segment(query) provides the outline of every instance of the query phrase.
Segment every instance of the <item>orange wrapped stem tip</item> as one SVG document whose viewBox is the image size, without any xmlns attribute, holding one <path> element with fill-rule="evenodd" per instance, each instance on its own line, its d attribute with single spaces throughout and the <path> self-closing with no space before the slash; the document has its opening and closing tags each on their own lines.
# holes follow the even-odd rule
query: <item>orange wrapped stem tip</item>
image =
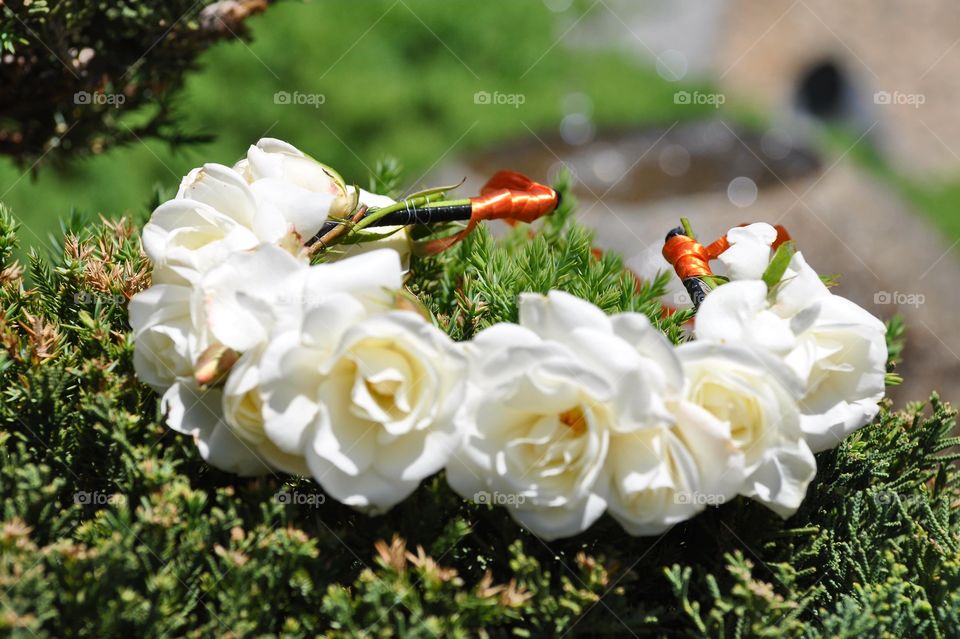
<svg viewBox="0 0 960 639">
<path fill-rule="evenodd" d="M 678 234 L 668 238 L 662 252 L 664 257 L 674 268 L 678 276 L 683 280 L 694 277 L 708 276 L 713 274 L 709 264 L 709 256 L 706 248 L 696 240 L 685 235 Z"/>
<path fill-rule="evenodd" d="M 467 227 L 462 231 L 450 236 L 429 241 L 424 247 L 425 254 L 433 255 L 443 251 L 465 238 L 476 226 L 480 221 L 501 219 L 510 223 L 523 222 L 530 223 L 556 209 L 560 201 L 559 193 L 545 185 L 535 182 L 526 176 L 513 171 L 502 170 L 494 174 L 483 187 L 479 196 L 471 198 L 471 214 Z"/>
</svg>

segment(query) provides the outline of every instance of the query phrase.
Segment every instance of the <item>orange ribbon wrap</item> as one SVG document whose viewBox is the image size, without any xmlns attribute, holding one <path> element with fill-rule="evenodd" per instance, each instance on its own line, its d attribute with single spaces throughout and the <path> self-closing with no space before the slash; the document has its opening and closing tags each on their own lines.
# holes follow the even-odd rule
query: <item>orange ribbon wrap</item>
<svg viewBox="0 0 960 639">
<path fill-rule="evenodd" d="M 706 247 L 707 256 L 709 260 L 714 260 L 722 253 L 727 250 L 730 246 L 729 242 L 725 234 L 717 240 Z M 776 238 L 772 245 L 772 249 L 775 250 L 782 244 L 787 241 L 791 240 L 790 233 L 780 224 L 773 226 L 777 232 Z M 738 226 L 747 226 L 747 224 L 742 224 Z"/>
<path fill-rule="evenodd" d="M 709 255 L 706 248 L 693 238 L 680 234 L 669 238 L 664 245 L 662 253 L 664 257 L 674 268 L 681 281 L 693 277 L 699 277 L 712 275 L 712 271 L 709 265 Z"/>
<path fill-rule="evenodd" d="M 512 171 L 501 170 L 494 174 L 483 187 L 478 197 L 470 198 L 472 206 L 470 219 L 465 229 L 451 236 L 431 240 L 425 243 L 423 251 L 428 255 L 434 255 L 447 249 L 464 239 L 476 226 L 480 221 L 500 219 L 513 223 L 520 222 L 530 223 L 541 217 L 554 211 L 559 203 L 559 194 L 548 186 L 535 182 L 523 174 Z"/>
</svg>

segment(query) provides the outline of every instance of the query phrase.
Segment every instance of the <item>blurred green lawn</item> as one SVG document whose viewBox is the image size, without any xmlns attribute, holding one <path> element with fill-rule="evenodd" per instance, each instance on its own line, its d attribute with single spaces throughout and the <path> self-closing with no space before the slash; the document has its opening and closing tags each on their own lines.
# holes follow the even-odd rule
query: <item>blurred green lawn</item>
<svg viewBox="0 0 960 639">
<path fill-rule="evenodd" d="M 75 162 L 63 173 L 42 166 L 36 180 L 5 160 L 0 166 L 0 195 L 26 227 L 21 239 L 36 246 L 74 207 L 82 213 L 113 217 L 126 212 L 143 215 L 157 185 L 172 192 L 185 172 L 206 161 L 233 163 L 256 139 L 266 135 L 285 139 L 340 170 L 348 180 L 365 184 L 371 168 L 380 157 L 393 156 L 400 160 L 411 183 L 433 166 L 498 140 L 556 129 L 564 113 L 564 99 L 580 92 L 590 97 L 595 124 L 653 124 L 716 113 L 709 105 L 676 107 L 672 97 L 677 88 L 625 52 L 571 50 L 561 36 L 589 5 L 578 0 L 566 11 L 554 14 L 541 1 L 489 0 L 483 3 L 424 0 L 282 2 L 251 22 L 253 41 L 223 43 L 204 54 L 201 69 L 190 76 L 179 104 L 186 131 L 213 134 L 216 142 L 170 150 L 165 144 L 150 141 L 107 151 L 104 155 Z M 522 106 L 475 104 L 474 95 L 479 91 L 523 95 Z M 275 103 L 275 93 L 324 96 L 322 105 Z"/>
</svg>

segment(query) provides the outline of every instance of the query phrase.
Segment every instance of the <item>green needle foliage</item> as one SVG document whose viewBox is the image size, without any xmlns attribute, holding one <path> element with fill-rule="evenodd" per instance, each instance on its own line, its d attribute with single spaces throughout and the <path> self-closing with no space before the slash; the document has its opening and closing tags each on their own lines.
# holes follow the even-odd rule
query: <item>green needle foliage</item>
<svg viewBox="0 0 960 639">
<path fill-rule="evenodd" d="M 61 162 L 70 157 L 101 153 L 107 147 L 155 137 L 174 144 L 201 141 L 207 137 L 182 133 L 172 101 L 183 82 L 185 72 L 195 67 L 198 56 L 215 42 L 245 35 L 244 19 L 265 9 L 268 0 L 238 0 L 220 4 L 207 0 L 168 0 L 164 2 L 136 0 L 7 0 L 0 3 L 0 87 L 0 154 L 10 156 L 22 167 L 34 168 L 43 161 Z"/>
<path fill-rule="evenodd" d="M 164 427 L 157 396 L 134 378 L 125 302 L 150 279 L 133 224 L 103 222 L 66 236 L 57 254 L 31 256 L 25 268 L 13 260 L 16 241 L 13 219 L 5 209 L 0 214 L 0 630 L 10 637 L 534 637 L 579 636 L 705 637 L 959 637 L 960 626 L 960 483 L 954 461 L 954 412 L 936 397 L 894 413 L 887 405 L 875 422 L 818 457 L 819 473 L 800 512 L 785 522 L 757 503 L 741 499 L 712 509 L 656 538 L 632 538 L 608 517 L 574 539 L 546 543 L 517 526 L 501 508 L 469 504 L 448 490 L 442 475 L 427 480 L 411 498 L 384 516 L 369 518 L 326 498 L 311 479 L 283 476 L 242 479 L 205 466 L 190 440 Z M 414 261 L 410 288 L 424 300 L 441 327 L 464 339 L 493 322 L 515 319 L 517 292 L 561 288 L 586 297 L 609 311 L 632 308 L 647 314 L 677 341 L 684 314 L 663 319 L 657 300 L 663 281 L 637 285 L 616 256 L 594 256 L 589 233 L 571 219 L 572 201 L 566 193 L 564 208 L 534 231 L 522 226 L 497 241 L 482 229 L 445 255 Z"/>
</svg>

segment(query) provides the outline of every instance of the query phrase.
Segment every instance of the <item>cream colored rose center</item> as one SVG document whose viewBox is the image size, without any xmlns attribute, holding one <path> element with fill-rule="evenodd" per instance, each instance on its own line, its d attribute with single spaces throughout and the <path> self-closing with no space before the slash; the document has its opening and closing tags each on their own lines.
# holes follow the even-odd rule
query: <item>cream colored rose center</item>
<svg viewBox="0 0 960 639">
<path fill-rule="evenodd" d="M 731 388 L 726 384 L 710 379 L 700 382 L 694 394 L 694 401 L 720 420 L 728 422 L 731 430 L 731 436 L 735 444 L 743 450 L 747 449 L 762 436 L 765 420 L 763 411 L 752 392 L 745 392 L 741 389 Z"/>
<path fill-rule="evenodd" d="M 380 423 L 397 422 L 406 419 L 414 409 L 415 401 L 413 394 L 416 383 L 413 376 L 415 372 L 406 354 L 394 349 L 376 345 L 355 348 L 349 360 L 353 375 L 351 411 L 353 415 L 359 418 Z"/>
<path fill-rule="evenodd" d="M 566 474 L 579 475 L 585 465 L 590 463 L 585 457 L 590 444 L 590 412 L 578 406 L 558 414 L 530 416 L 516 431 L 514 439 L 507 444 L 507 453 L 513 464 L 521 473 L 531 477 L 539 477 L 545 479 L 557 478 Z"/>
</svg>

